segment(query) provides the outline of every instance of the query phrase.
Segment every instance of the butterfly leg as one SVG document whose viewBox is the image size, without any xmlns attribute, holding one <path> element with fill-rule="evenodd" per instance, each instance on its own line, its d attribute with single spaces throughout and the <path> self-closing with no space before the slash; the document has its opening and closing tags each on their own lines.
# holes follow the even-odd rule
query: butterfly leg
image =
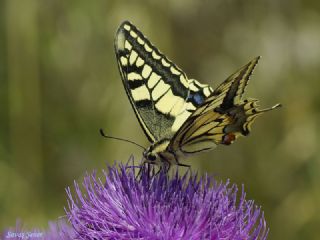
<svg viewBox="0 0 320 240">
<path fill-rule="evenodd" d="M 182 164 L 178 162 L 177 164 L 178 168 L 179 166 L 184 167 L 188 168 L 187 169 L 186 173 L 187 172 L 188 173 L 189 171 L 190 175 L 192 173 L 191 166 L 192 165 Z"/>
<path fill-rule="evenodd" d="M 142 164 L 144 165 L 139 166 L 139 170 L 136 176 L 136 180 L 138 180 L 139 176 L 140 177 L 143 170 L 144 167 L 145 169 L 145 163 Z"/>
<path fill-rule="evenodd" d="M 162 170 L 163 172 L 163 170 L 162 166 L 160 166 L 158 171 L 153 175 L 154 177 L 161 173 Z"/>
<path fill-rule="evenodd" d="M 177 164 L 177 166 L 188 167 L 186 168 L 191 169 L 191 165 L 184 164 L 180 163 L 176 154 L 174 151 L 170 151 L 174 156 L 175 160 Z"/>
<path fill-rule="evenodd" d="M 164 162 L 159 166 L 159 170 L 154 174 L 153 175 L 154 177 L 161 173 L 167 174 L 169 171 L 171 167 L 171 163 L 170 165 L 168 162 Z"/>
<path fill-rule="evenodd" d="M 190 169 L 191 167 L 191 165 L 184 164 L 178 163 L 177 162 L 177 166 L 179 166 L 186 167 Z"/>
<path fill-rule="evenodd" d="M 139 171 L 137 175 L 136 176 L 136 180 L 138 180 L 139 176 L 141 179 L 142 172 L 145 171 L 149 172 L 150 167 L 149 167 L 151 163 L 149 162 L 143 162 L 139 167 Z"/>
</svg>

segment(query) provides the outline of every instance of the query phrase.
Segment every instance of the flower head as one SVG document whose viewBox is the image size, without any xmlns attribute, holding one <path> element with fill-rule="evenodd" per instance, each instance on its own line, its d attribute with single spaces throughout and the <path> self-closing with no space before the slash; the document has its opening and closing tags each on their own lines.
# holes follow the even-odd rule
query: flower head
<svg viewBox="0 0 320 240">
<path fill-rule="evenodd" d="M 46 240 L 73 240 L 75 239 L 75 235 L 72 227 L 65 222 L 64 220 L 61 220 L 57 222 L 49 222 L 49 228 L 46 233 L 45 231 L 44 238 Z"/>
<path fill-rule="evenodd" d="M 83 183 L 84 190 L 81 191 L 79 185 L 75 182 L 75 198 L 71 193 L 70 187 L 66 190 L 69 197 L 69 209 L 66 210 L 69 220 L 73 226 L 77 238 L 82 239 L 165 239 L 255 239 L 266 239 L 268 233 L 263 213 L 251 200 L 246 200 L 244 190 L 239 194 L 236 185 L 219 182 L 212 177 L 206 176 L 199 179 L 196 174 L 189 172 L 180 177 L 177 170 L 170 176 L 163 172 L 156 173 L 148 168 L 143 168 L 137 180 L 135 170 L 123 165 L 110 167 L 105 173 L 103 182 L 95 173 L 86 176 Z M 236 196 L 240 195 L 238 201 Z"/>
</svg>

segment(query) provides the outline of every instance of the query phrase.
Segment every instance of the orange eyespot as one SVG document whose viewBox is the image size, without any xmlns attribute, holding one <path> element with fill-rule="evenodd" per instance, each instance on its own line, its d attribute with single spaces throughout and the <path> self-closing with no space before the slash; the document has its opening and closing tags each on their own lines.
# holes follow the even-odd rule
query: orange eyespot
<svg viewBox="0 0 320 240">
<path fill-rule="evenodd" d="M 233 133 L 229 133 L 223 136 L 222 144 L 229 145 L 233 143 L 233 142 L 236 138 L 236 137 Z"/>
</svg>

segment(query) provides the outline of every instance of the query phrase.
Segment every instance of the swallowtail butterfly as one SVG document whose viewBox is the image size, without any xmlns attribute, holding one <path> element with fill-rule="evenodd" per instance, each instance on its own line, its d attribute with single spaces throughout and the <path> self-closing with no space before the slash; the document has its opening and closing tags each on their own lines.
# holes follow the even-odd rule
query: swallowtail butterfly
<svg viewBox="0 0 320 240">
<path fill-rule="evenodd" d="M 230 76 L 214 90 L 209 86 L 188 78 L 184 72 L 164 55 L 130 22 L 125 21 L 119 27 L 115 37 L 115 50 L 119 68 L 125 90 L 140 124 L 151 144 L 151 145 L 143 154 L 146 162 L 169 166 L 173 164 L 184 165 L 179 162 L 183 157 L 212 149 L 220 144 L 228 145 L 232 143 L 240 136 L 247 136 L 250 132 L 251 126 L 256 117 L 267 111 L 277 108 L 281 104 L 277 104 L 270 108 L 259 110 L 256 99 L 241 99 L 249 79 L 260 57 L 257 57 Z"/>
</svg>

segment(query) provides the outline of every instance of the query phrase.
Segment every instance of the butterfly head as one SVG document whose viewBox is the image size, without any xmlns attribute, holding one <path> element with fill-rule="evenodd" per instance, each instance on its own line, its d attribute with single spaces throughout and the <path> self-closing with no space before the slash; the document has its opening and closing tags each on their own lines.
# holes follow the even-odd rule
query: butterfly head
<svg viewBox="0 0 320 240">
<path fill-rule="evenodd" d="M 144 161 L 152 164 L 157 164 L 157 165 L 161 163 L 161 160 L 160 153 L 159 153 L 157 148 L 155 148 L 155 145 L 151 145 L 150 147 L 143 152 Z"/>
<path fill-rule="evenodd" d="M 166 156 L 168 155 L 168 151 L 167 148 L 170 142 L 168 139 L 163 139 L 162 141 L 156 142 L 144 151 L 143 155 L 146 162 L 154 163 L 155 164 L 159 164 L 163 162 L 162 158 L 165 157 L 166 159 L 170 156 Z"/>
<path fill-rule="evenodd" d="M 144 158 L 146 161 L 147 162 L 154 163 L 158 162 L 159 158 L 160 159 L 158 154 L 154 152 L 149 150 L 148 148 L 143 154 Z"/>
</svg>

